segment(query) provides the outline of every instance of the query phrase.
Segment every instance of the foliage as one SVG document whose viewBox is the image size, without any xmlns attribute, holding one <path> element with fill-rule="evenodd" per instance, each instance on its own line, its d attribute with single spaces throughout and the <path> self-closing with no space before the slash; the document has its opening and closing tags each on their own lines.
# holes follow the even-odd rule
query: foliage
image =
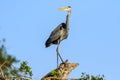
<svg viewBox="0 0 120 80">
<path fill-rule="evenodd" d="M 20 61 L 18 60 L 14 57 L 12 55 L 8 54 L 4 43 L 5 43 L 5 39 L 4 38 L 1 42 L 0 40 L 0 80 L 4 80 L 7 79 L 11 80 L 16 79 L 28 80 L 32 79 L 32 74 L 31 67 L 27 65 L 27 62 L 25 61 L 22 62 L 20 66 L 20 68 L 18 68 L 12 65 L 15 63 L 18 63 Z"/>
<path fill-rule="evenodd" d="M 0 41 L 0 75 L 2 75 L 2 76 L 11 76 L 14 75 L 14 73 L 17 73 L 17 71 L 16 68 L 14 68 L 14 66 L 12 64 L 19 62 L 19 60 L 16 59 L 15 57 L 12 56 L 11 55 L 7 54 L 6 47 L 4 46 L 5 39 L 2 40 L 2 41 Z M 15 72 L 13 73 L 13 72 Z"/>
<path fill-rule="evenodd" d="M 61 76 L 61 75 L 58 71 L 54 70 L 53 69 L 50 73 L 51 77 L 56 77 L 57 78 Z"/>
<path fill-rule="evenodd" d="M 104 77 L 104 75 L 100 76 L 101 75 L 97 76 L 91 75 L 84 73 L 83 72 L 81 78 L 77 79 L 80 80 L 105 80 Z"/>
<path fill-rule="evenodd" d="M 19 67 L 20 73 L 21 71 L 23 75 L 27 75 L 32 77 L 33 73 L 32 75 L 31 67 L 27 65 L 27 62 L 25 61 L 24 60 L 21 64 L 20 69 Z"/>
<path fill-rule="evenodd" d="M 52 70 L 51 72 L 47 74 L 47 77 L 43 77 L 42 79 L 39 80 L 60 80 L 62 79 L 58 79 L 62 76 L 57 70 Z"/>
</svg>

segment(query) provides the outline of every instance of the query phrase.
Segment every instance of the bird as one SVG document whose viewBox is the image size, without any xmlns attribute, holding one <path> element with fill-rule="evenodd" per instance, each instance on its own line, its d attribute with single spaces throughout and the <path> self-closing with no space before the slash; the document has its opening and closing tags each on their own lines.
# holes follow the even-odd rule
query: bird
<svg viewBox="0 0 120 80">
<path fill-rule="evenodd" d="M 69 20 L 71 12 L 71 6 L 66 6 L 64 7 L 58 8 L 58 9 L 63 11 L 67 11 L 66 21 L 64 24 L 64 22 L 59 24 L 51 33 L 49 37 L 46 41 L 45 44 L 46 48 L 52 45 L 52 44 L 56 44 L 57 46 L 56 50 L 57 54 L 57 68 L 58 66 L 58 55 L 59 57 L 60 58 L 62 62 L 64 62 L 60 54 L 58 49 L 59 49 L 60 42 L 65 39 L 67 39 L 68 35 L 69 27 Z"/>
</svg>

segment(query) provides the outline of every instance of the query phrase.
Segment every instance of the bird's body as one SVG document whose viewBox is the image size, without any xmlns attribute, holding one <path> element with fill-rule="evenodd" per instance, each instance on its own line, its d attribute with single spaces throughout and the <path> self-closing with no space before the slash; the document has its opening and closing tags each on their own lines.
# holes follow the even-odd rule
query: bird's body
<svg viewBox="0 0 120 80">
<path fill-rule="evenodd" d="M 47 47 L 48 47 L 52 44 L 59 44 L 60 42 L 68 37 L 69 24 L 69 20 L 70 14 L 67 14 L 66 19 L 66 23 L 62 23 L 57 26 L 51 33 L 45 44 L 46 46 Z"/>
<path fill-rule="evenodd" d="M 66 30 L 66 24 L 64 23 L 62 23 L 58 25 L 51 33 L 51 34 L 46 42 L 45 46 L 46 44 L 46 47 L 48 47 L 53 44 L 59 44 L 59 42 L 60 42 L 68 37 L 68 30 Z"/>
<path fill-rule="evenodd" d="M 69 19 L 71 11 L 71 7 L 70 6 L 66 6 L 68 7 L 59 8 L 59 10 L 63 10 L 68 11 L 68 13 L 66 17 L 66 23 L 62 23 L 57 26 L 51 33 L 45 44 L 46 47 L 48 47 L 53 44 L 57 44 L 57 50 L 56 48 L 57 56 L 57 68 L 58 66 L 58 55 L 63 63 L 63 60 L 59 53 L 58 49 L 59 47 L 60 42 L 68 37 L 69 23 Z"/>
</svg>

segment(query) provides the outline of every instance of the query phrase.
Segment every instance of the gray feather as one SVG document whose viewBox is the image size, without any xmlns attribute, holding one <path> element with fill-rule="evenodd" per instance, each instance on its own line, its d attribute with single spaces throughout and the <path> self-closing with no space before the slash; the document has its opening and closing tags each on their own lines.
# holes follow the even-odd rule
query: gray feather
<svg viewBox="0 0 120 80">
<path fill-rule="evenodd" d="M 65 37 L 64 36 L 66 32 L 65 33 L 66 29 L 66 24 L 64 23 L 62 23 L 58 25 L 51 33 L 49 37 L 46 42 L 46 47 L 48 47 L 52 44 L 57 44 L 57 40 L 61 40 L 60 41 L 64 39 Z M 66 36 L 67 36 L 67 35 L 66 34 Z"/>
</svg>

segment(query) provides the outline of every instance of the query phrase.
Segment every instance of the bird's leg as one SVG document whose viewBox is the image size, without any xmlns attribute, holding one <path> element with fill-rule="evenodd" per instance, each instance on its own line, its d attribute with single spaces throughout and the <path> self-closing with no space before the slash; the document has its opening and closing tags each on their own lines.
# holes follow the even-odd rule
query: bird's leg
<svg viewBox="0 0 120 80">
<path fill-rule="evenodd" d="M 58 67 L 58 53 L 59 55 L 58 49 L 59 45 L 58 44 L 56 49 L 57 55 L 57 69 Z"/>
<path fill-rule="evenodd" d="M 59 56 L 63 64 L 63 62 L 64 62 L 60 54 L 58 48 L 59 50 L 59 47 L 60 43 L 58 42 L 56 51 L 57 53 L 57 69 L 58 67 L 58 56 Z"/>
<path fill-rule="evenodd" d="M 58 54 L 63 64 L 63 62 L 64 62 L 59 52 L 58 53 Z"/>
</svg>

